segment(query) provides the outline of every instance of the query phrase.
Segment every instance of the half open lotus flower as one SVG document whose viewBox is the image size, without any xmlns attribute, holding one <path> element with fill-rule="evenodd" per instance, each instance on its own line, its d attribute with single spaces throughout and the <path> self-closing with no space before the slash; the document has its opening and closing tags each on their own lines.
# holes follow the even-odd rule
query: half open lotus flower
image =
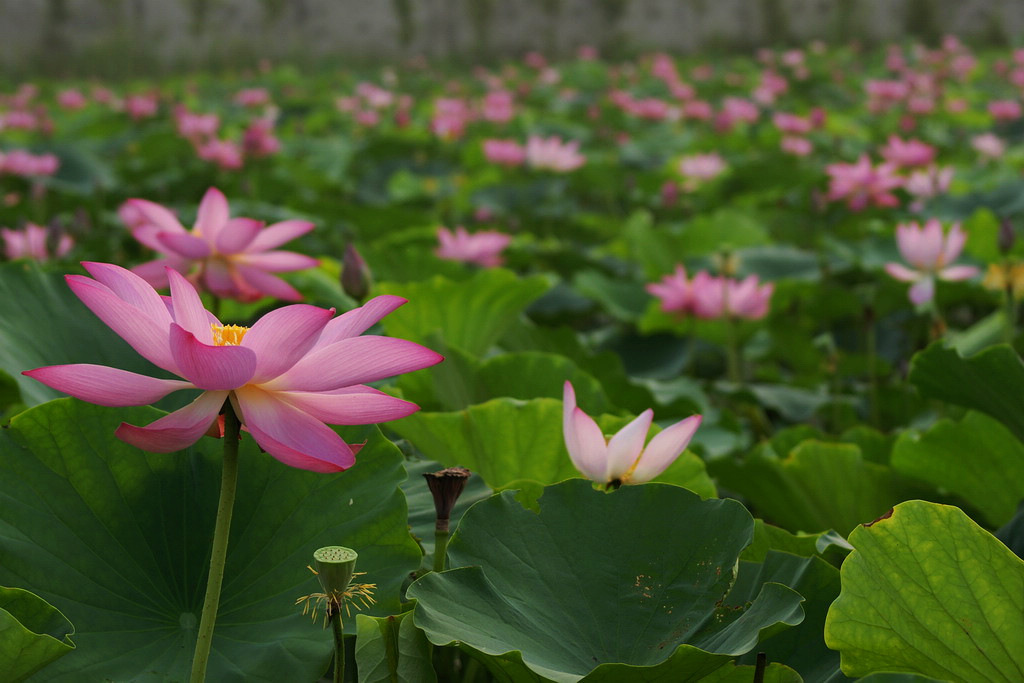
<svg viewBox="0 0 1024 683">
<path fill-rule="evenodd" d="M 140 243 L 162 254 L 163 258 L 136 266 L 133 270 L 156 288 L 168 287 L 166 266 L 186 275 L 192 283 L 219 297 L 250 301 L 269 296 L 288 301 L 299 301 L 301 297 L 297 290 L 273 273 L 310 269 L 319 263 L 316 259 L 299 253 L 276 250 L 279 246 L 312 230 L 314 224 L 300 220 L 287 220 L 265 227 L 263 223 L 254 219 L 230 216 L 228 202 L 219 190 L 210 187 L 201 201 L 194 226 L 190 231 L 181 225 L 174 213 L 159 204 L 144 199 L 128 199 L 119 210 L 119 214 Z"/>
<path fill-rule="evenodd" d="M 333 310 L 300 304 L 286 306 L 267 313 L 249 328 L 223 324 L 204 308 L 195 289 L 178 271 L 166 269 L 172 295 L 163 298 L 140 276 L 113 264 L 83 263 L 92 278 L 71 274 L 66 279 L 73 292 L 105 323 L 149 361 L 183 379 L 159 379 L 100 365 L 80 364 L 43 367 L 23 373 L 51 387 L 85 401 L 106 406 L 146 405 L 180 389 L 198 389 L 203 392 L 190 404 L 143 427 L 123 423 L 115 434 L 122 440 L 151 452 L 174 452 L 195 443 L 214 426 L 223 405 L 230 400 L 244 427 L 264 450 L 287 465 L 318 472 L 340 471 L 353 465 L 356 448 L 349 445 L 325 424 L 367 424 L 402 418 L 418 410 L 418 406 L 368 387 L 364 383 L 431 366 L 443 359 L 439 354 L 407 340 L 361 334 L 407 300 L 394 296 L 381 296 L 336 318 Z"/>
</svg>

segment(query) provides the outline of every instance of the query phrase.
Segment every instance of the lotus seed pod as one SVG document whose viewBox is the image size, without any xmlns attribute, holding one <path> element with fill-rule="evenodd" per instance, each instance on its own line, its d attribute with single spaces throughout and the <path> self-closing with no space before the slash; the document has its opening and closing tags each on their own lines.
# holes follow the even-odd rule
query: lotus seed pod
<svg viewBox="0 0 1024 683">
<path fill-rule="evenodd" d="M 314 551 L 314 562 L 319 582 L 327 595 L 341 595 L 346 591 L 353 575 L 358 554 L 350 548 L 339 546 L 326 546 Z"/>
</svg>

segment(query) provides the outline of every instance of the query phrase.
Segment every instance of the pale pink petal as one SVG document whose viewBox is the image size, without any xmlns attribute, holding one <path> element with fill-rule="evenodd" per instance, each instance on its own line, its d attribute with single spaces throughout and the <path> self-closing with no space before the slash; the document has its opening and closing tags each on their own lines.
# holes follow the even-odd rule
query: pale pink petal
<svg viewBox="0 0 1024 683">
<path fill-rule="evenodd" d="M 384 393 L 364 388 L 368 390 L 357 393 L 348 391 L 332 392 L 274 392 L 274 396 L 308 414 L 320 421 L 330 424 L 348 425 L 380 423 L 403 418 L 419 410 L 419 406 L 414 403 L 390 396 Z"/>
<path fill-rule="evenodd" d="M 148 405 L 177 390 L 193 388 L 192 384 L 180 380 L 158 379 L 111 367 L 88 364 L 70 364 L 44 367 L 22 373 L 52 388 L 93 404 L 114 407 Z"/>
<path fill-rule="evenodd" d="M 246 298 L 227 264 L 218 259 L 211 259 L 206 262 L 203 269 L 202 282 L 205 288 L 216 296 L 223 298 Z"/>
<path fill-rule="evenodd" d="M 901 264 L 890 262 L 885 265 L 885 270 L 889 275 L 898 280 L 910 282 L 915 282 L 923 276 L 919 271 L 913 270 Z"/>
<path fill-rule="evenodd" d="M 663 430 L 653 437 L 643 452 L 637 465 L 629 475 L 629 484 L 639 484 L 648 481 L 658 476 L 681 455 L 688 445 L 702 420 L 702 416 L 694 415 L 679 422 Z"/>
<path fill-rule="evenodd" d="M 334 309 L 326 309 L 297 303 L 274 310 L 261 317 L 244 336 L 240 345 L 252 349 L 258 360 L 252 382 L 261 383 L 278 376 L 290 368 L 313 348 L 322 331 L 334 315 Z"/>
<path fill-rule="evenodd" d="M 248 253 L 240 255 L 234 260 L 238 263 L 254 267 L 266 272 L 288 272 L 317 267 L 319 263 L 318 259 L 302 254 L 286 251 L 271 251 L 262 253 Z"/>
<path fill-rule="evenodd" d="M 68 275 L 65 279 L 72 290 L 81 301 L 109 327 L 142 356 L 159 367 L 178 374 L 178 369 L 171 353 L 168 338 L 168 328 L 159 324 L 136 308 L 125 302 L 104 285 L 87 277 L 76 275 Z"/>
<path fill-rule="evenodd" d="M 145 218 L 148 223 L 157 227 L 161 230 L 173 233 L 186 233 L 185 229 L 178 220 L 174 213 L 163 206 L 147 200 L 141 199 L 129 199 L 125 202 L 130 205 L 135 209 Z"/>
<path fill-rule="evenodd" d="M 196 233 L 204 238 L 210 244 L 214 244 L 218 238 L 218 234 L 228 220 L 229 216 L 229 208 L 228 203 L 223 193 L 216 188 L 211 187 L 206 192 L 198 208 L 196 222 L 194 228 Z"/>
<path fill-rule="evenodd" d="M 606 463 L 606 444 L 602 433 L 596 422 L 577 407 L 574 389 L 568 380 L 563 385 L 563 434 L 567 450 L 574 465 L 585 477 L 594 481 L 605 483 Z"/>
<path fill-rule="evenodd" d="M 351 385 L 366 383 L 431 366 L 443 360 L 442 356 L 433 351 L 408 340 L 375 336 L 362 336 L 342 340 L 324 347 L 320 347 L 307 354 L 285 373 L 264 385 L 268 389 L 278 391 L 323 391 Z"/>
<path fill-rule="evenodd" d="M 248 218 L 234 218 L 227 221 L 217 234 L 215 244 L 217 251 L 222 254 L 235 254 L 241 252 L 248 246 L 263 227 L 262 222 Z"/>
<path fill-rule="evenodd" d="M 955 261 L 966 244 L 967 234 L 961 229 L 959 224 L 955 222 L 952 226 L 949 233 L 947 234 L 939 265 L 945 265 Z"/>
<path fill-rule="evenodd" d="M 147 247 L 161 253 L 165 253 L 167 250 L 166 246 L 160 241 L 159 235 L 167 231 L 155 225 L 147 223 L 139 226 L 132 229 L 132 234 L 135 239 L 142 244 Z"/>
<path fill-rule="evenodd" d="M 170 345 L 174 358 L 180 369 L 180 374 L 201 389 L 214 391 L 235 389 L 245 384 L 252 378 L 257 362 L 256 354 L 250 349 L 242 346 L 213 346 L 204 344 L 198 341 L 195 336 L 176 323 L 172 323 L 170 329 Z"/>
<path fill-rule="evenodd" d="M 162 301 L 160 296 L 146 280 L 135 273 L 119 266 L 111 264 L 92 262 L 82 262 L 83 267 L 98 281 L 107 286 L 112 292 L 123 300 L 141 310 L 147 315 L 162 325 L 170 325 L 171 317 Z"/>
<path fill-rule="evenodd" d="M 948 281 L 956 281 L 970 279 L 979 273 L 979 269 L 973 266 L 962 265 L 949 267 L 942 270 L 938 274 L 940 279 Z"/>
<path fill-rule="evenodd" d="M 934 298 L 934 291 L 935 285 L 933 277 L 927 276 L 911 286 L 908 294 L 910 301 L 916 305 L 921 305 L 930 301 Z"/>
<path fill-rule="evenodd" d="M 157 420 L 146 427 L 140 427 L 123 423 L 114 433 L 118 438 L 145 451 L 159 453 L 173 452 L 184 449 L 198 441 L 207 431 L 218 415 L 228 395 L 227 391 L 206 391 L 190 404 Z"/>
<path fill-rule="evenodd" d="M 312 230 L 315 225 L 309 221 L 297 220 L 285 220 L 271 225 L 260 231 L 246 249 L 248 253 L 260 252 L 276 248 Z"/>
<path fill-rule="evenodd" d="M 207 258 L 212 252 L 210 246 L 205 240 L 190 233 L 177 233 L 161 232 L 157 234 L 157 239 L 164 249 L 185 258 L 193 260 L 201 260 Z"/>
<path fill-rule="evenodd" d="M 382 295 L 372 299 L 360 307 L 350 310 L 334 319 L 328 324 L 316 345 L 319 348 L 346 338 L 358 336 L 371 327 L 388 314 L 408 302 L 405 298 L 392 295 Z"/>
<path fill-rule="evenodd" d="M 198 341 L 204 344 L 212 344 L 213 338 L 208 315 L 196 290 L 186 279 L 183 275 L 172 269 L 167 269 L 167 275 L 169 279 L 174 322 L 196 337 Z"/>
<path fill-rule="evenodd" d="M 182 272 L 187 270 L 187 261 L 177 258 L 173 258 L 169 257 L 148 262 L 135 266 L 130 270 L 139 276 L 155 289 L 164 289 L 169 287 L 169 283 L 166 270 L 169 268 Z"/>
<path fill-rule="evenodd" d="M 607 462 L 605 476 L 605 481 L 611 481 L 622 478 L 636 462 L 642 451 L 653 417 L 652 409 L 647 409 L 615 434 L 608 443 L 607 452 Z"/>
<path fill-rule="evenodd" d="M 310 415 L 253 386 L 247 386 L 237 391 L 236 395 L 244 424 L 262 449 L 280 461 L 290 466 L 317 472 L 337 472 L 351 467 L 356 461 L 351 447 L 336 433 L 324 424 Z"/>
<path fill-rule="evenodd" d="M 282 279 L 257 268 L 239 264 L 236 271 L 248 285 L 261 294 L 287 301 L 298 301 L 302 299 L 302 295 L 293 287 Z"/>
</svg>

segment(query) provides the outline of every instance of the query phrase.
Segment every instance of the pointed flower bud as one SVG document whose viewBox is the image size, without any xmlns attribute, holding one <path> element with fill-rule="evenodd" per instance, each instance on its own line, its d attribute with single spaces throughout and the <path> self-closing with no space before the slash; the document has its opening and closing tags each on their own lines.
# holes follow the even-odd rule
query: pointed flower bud
<svg viewBox="0 0 1024 683">
<path fill-rule="evenodd" d="M 344 250 L 341 278 L 341 285 L 346 294 L 360 302 L 364 300 L 369 293 L 372 283 L 372 274 L 367 264 L 353 244 L 349 243 Z"/>
</svg>

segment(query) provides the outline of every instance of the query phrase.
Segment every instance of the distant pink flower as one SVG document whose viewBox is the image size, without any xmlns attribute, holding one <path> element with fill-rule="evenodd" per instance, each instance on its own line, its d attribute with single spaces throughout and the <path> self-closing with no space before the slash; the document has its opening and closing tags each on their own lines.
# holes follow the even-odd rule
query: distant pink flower
<svg viewBox="0 0 1024 683">
<path fill-rule="evenodd" d="M 711 104 L 704 100 L 691 100 L 682 105 L 681 113 L 684 118 L 703 120 L 709 120 L 713 118 L 714 114 Z"/>
<path fill-rule="evenodd" d="M 664 276 L 660 282 L 647 284 L 645 288 L 647 292 L 656 297 L 660 300 L 660 307 L 663 312 L 682 314 L 692 312 L 693 299 L 691 286 L 684 267 L 678 264 L 672 274 Z"/>
<path fill-rule="evenodd" d="M 482 113 L 485 120 L 498 123 L 502 123 L 510 121 L 514 116 L 514 95 L 506 90 L 488 92 L 483 100 Z"/>
<path fill-rule="evenodd" d="M 809 139 L 799 136 L 789 135 L 783 137 L 780 142 L 780 148 L 785 152 L 792 155 L 801 157 L 810 155 L 813 150 L 813 145 Z"/>
<path fill-rule="evenodd" d="M 235 103 L 245 107 L 260 107 L 270 102 L 270 95 L 266 88 L 249 88 L 238 91 L 235 95 L 234 100 Z"/>
<path fill-rule="evenodd" d="M 991 133 L 987 133 L 975 136 L 971 140 L 971 145 L 979 154 L 983 159 L 993 160 L 1001 158 L 1004 155 L 1006 147 L 1005 142 L 997 136 Z"/>
<path fill-rule="evenodd" d="M 39 126 L 39 119 L 34 113 L 24 110 L 13 110 L 0 115 L 0 129 L 4 128 L 9 129 L 36 130 Z"/>
<path fill-rule="evenodd" d="M 242 144 L 243 150 L 246 155 L 256 158 L 260 158 L 273 155 L 280 151 L 281 143 L 273 132 L 274 122 L 265 118 L 256 118 L 249 125 L 243 133 Z"/>
<path fill-rule="evenodd" d="M 917 306 L 932 300 L 934 296 L 935 279 L 954 281 L 969 279 L 978 273 L 978 269 L 972 266 L 949 266 L 956 260 L 966 243 L 967 234 L 961 230 L 959 223 L 953 223 L 948 234 L 944 234 L 941 223 L 936 219 L 929 219 L 922 228 L 917 222 L 897 225 L 897 245 L 903 258 L 912 268 L 893 262 L 885 264 L 885 271 L 895 279 L 914 283 L 909 290 L 909 299 Z"/>
<path fill-rule="evenodd" d="M 4 254 L 6 258 L 12 260 L 24 258 L 41 262 L 50 260 L 50 254 L 47 245 L 48 232 L 47 228 L 29 222 L 22 230 L 0 229 L 0 235 L 4 243 Z M 63 234 L 58 239 L 53 255 L 54 258 L 62 258 L 72 249 L 74 242 L 69 235 Z"/>
<path fill-rule="evenodd" d="M 779 131 L 786 134 L 799 135 L 804 135 L 812 130 L 813 124 L 809 118 L 783 112 L 776 112 L 773 117 L 773 123 Z"/>
<path fill-rule="evenodd" d="M 932 146 L 915 139 L 904 141 L 892 134 L 889 139 L 887 145 L 881 149 L 881 155 L 890 163 L 896 166 L 904 168 L 927 166 L 934 161 L 936 154 L 936 149 Z"/>
<path fill-rule="evenodd" d="M 581 45 L 577 51 L 577 58 L 583 61 L 593 61 L 599 58 L 599 53 L 597 48 L 592 45 Z"/>
<path fill-rule="evenodd" d="M 138 120 L 151 117 L 157 113 L 158 105 L 158 100 L 156 94 L 146 94 L 142 95 L 130 95 L 126 97 L 123 102 L 123 108 L 133 119 Z"/>
<path fill-rule="evenodd" d="M 271 273 L 296 271 L 317 266 L 317 259 L 289 251 L 279 251 L 275 248 L 312 230 L 313 224 L 306 221 L 288 220 L 264 228 L 263 223 L 249 218 L 230 218 L 228 201 L 219 190 L 210 187 L 200 204 L 194 229 L 186 230 L 171 211 L 160 205 L 143 199 L 129 199 L 119 209 L 120 215 L 138 241 L 163 255 L 161 259 L 136 266 L 133 270 L 157 289 L 168 286 L 166 266 L 186 275 L 192 282 L 220 297 L 251 301 L 266 295 L 289 301 L 301 300 L 301 295 L 293 287 Z"/>
<path fill-rule="evenodd" d="M 893 207 L 899 205 L 899 200 L 891 191 L 903 185 L 903 179 L 896 175 L 893 167 L 886 164 L 873 167 L 866 153 L 853 164 L 836 163 L 827 166 L 826 171 L 830 177 L 829 200 L 833 201 L 844 199 L 852 210 L 859 211 L 870 205 L 881 207 Z"/>
<path fill-rule="evenodd" d="M 655 435 L 645 447 L 645 441 L 653 420 L 653 410 L 647 409 L 607 441 L 597 423 L 577 406 L 574 388 L 567 380 L 563 388 L 563 434 L 567 450 L 574 465 L 580 473 L 592 481 L 613 486 L 644 483 L 662 474 L 685 450 L 702 421 L 702 416 L 694 415 L 674 424 Z"/>
<path fill-rule="evenodd" d="M 728 132 L 738 123 L 752 123 L 757 121 L 760 113 L 756 104 L 746 99 L 734 97 L 727 97 L 723 99 L 721 111 L 715 116 L 715 128 L 721 132 Z"/>
<path fill-rule="evenodd" d="M 439 246 L 436 252 L 437 256 L 442 259 L 471 263 L 484 267 L 493 267 L 501 265 L 503 261 L 501 253 L 507 246 L 511 240 L 511 236 L 497 231 L 482 231 L 472 234 L 468 233 L 462 226 L 456 226 L 454 233 L 443 227 L 439 227 L 438 232 Z"/>
<path fill-rule="evenodd" d="M 924 169 L 920 169 L 910 174 L 905 181 L 904 187 L 908 193 L 915 197 L 917 201 L 910 207 L 914 210 L 920 210 L 925 200 L 944 194 L 948 191 L 954 174 L 954 167 L 950 166 L 943 167 L 931 166 Z"/>
<path fill-rule="evenodd" d="M 526 148 L 526 157 L 529 167 L 537 169 L 550 170 L 563 173 L 572 171 L 582 166 L 585 162 L 585 156 L 579 153 L 579 141 L 562 142 L 560 138 L 556 136 L 544 138 L 532 134 L 527 141 Z"/>
<path fill-rule="evenodd" d="M 995 100 L 988 103 L 988 111 L 997 121 L 1008 121 L 1015 120 L 1021 117 L 1022 113 L 1022 106 L 1017 100 Z"/>
<path fill-rule="evenodd" d="M 466 126 L 473 116 L 467 101 L 457 98 L 438 98 L 434 103 L 435 112 L 431 124 L 431 129 L 436 136 L 448 140 L 458 139 L 464 134 Z"/>
<path fill-rule="evenodd" d="M 483 141 L 483 150 L 485 158 L 492 163 L 509 166 L 518 166 L 524 163 L 526 159 L 526 149 L 516 141 L 512 140 L 488 139 Z"/>
<path fill-rule="evenodd" d="M 119 369 L 87 364 L 48 366 L 22 373 L 51 387 L 85 401 L 111 407 L 146 405 L 182 388 L 203 390 L 192 403 L 143 427 L 122 423 L 115 433 L 120 440 L 150 452 L 172 452 L 189 447 L 214 427 L 220 410 L 230 400 L 243 426 L 263 450 L 288 466 L 319 472 L 336 472 L 353 466 L 358 446 L 351 446 L 325 424 L 364 424 L 398 419 L 418 410 L 418 406 L 370 388 L 365 383 L 431 366 L 443 359 L 438 354 L 412 342 L 395 338 L 359 335 L 406 300 L 385 295 L 332 320 L 334 310 L 294 304 L 267 313 L 249 328 L 223 324 L 204 308 L 196 291 L 177 271 L 167 271 L 172 295 L 165 299 L 132 272 L 111 264 L 83 263 L 92 278 L 73 274 L 65 277 L 73 292 L 105 323 L 146 359 L 184 380 L 154 378 Z"/>
<path fill-rule="evenodd" d="M 711 319 L 726 317 L 756 320 L 764 317 L 768 314 L 770 300 L 774 290 L 772 282 L 761 286 L 756 275 L 751 275 L 741 281 L 730 278 L 713 276 L 703 270 L 692 279 L 691 286 L 692 307 L 695 315 L 700 318 Z"/>
<path fill-rule="evenodd" d="M 199 158 L 214 163 L 221 168 L 227 170 L 236 170 L 243 167 L 243 153 L 241 148 L 235 141 L 212 139 L 197 145 L 196 152 Z"/>
<path fill-rule="evenodd" d="M 193 113 L 180 106 L 175 108 L 174 113 L 178 134 L 195 143 L 199 143 L 217 135 L 220 125 L 220 120 L 217 114 L 212 113 L 206 114 Z"/>
<path fill-rule="evenodd" d="M 547 61 L 541 53 L 534 51 L 524 54 L 523 62 L 528 66 L 535 69 L 542 69 L 547 66 Z"/>
<path fill-rule="evenodd" d="M 356 94 L 362 98 L 371 107 L 375 109 L 382 109 L 391 106 L 395 100 L 395 95 L 391 91 L 368 82 L 360 82 L 356 88 Z"/>
<path fill-rule="evenodd" d="M 51 176 L 56 173 L 60 165 L 59 157 L 51 154 L 34 155 L 25 150 L 16 149 L 4 154 L 0 153 L 0 173 L 7 173 L 27 177 Z"/>
<path fill-rule="evenodd" d="M 715 152 L 704 154 L 697 154 L 686 156 L 680 159 L 678 167 L 680 173 L 684 178 L 684 190 L 693 191 L 702 183 L 713 179 L 722 174 L 727 168 L 725 160 Z"/>
<path fill-rule="evenodd" d="M 69 110 L 78 110 L 83 108 L 88 104 L 88 100 L 80 91 L 73 89 L 67 89 L 58 93 L 57 98 L 57 103 L 61 108 Z"/>
</svg>

